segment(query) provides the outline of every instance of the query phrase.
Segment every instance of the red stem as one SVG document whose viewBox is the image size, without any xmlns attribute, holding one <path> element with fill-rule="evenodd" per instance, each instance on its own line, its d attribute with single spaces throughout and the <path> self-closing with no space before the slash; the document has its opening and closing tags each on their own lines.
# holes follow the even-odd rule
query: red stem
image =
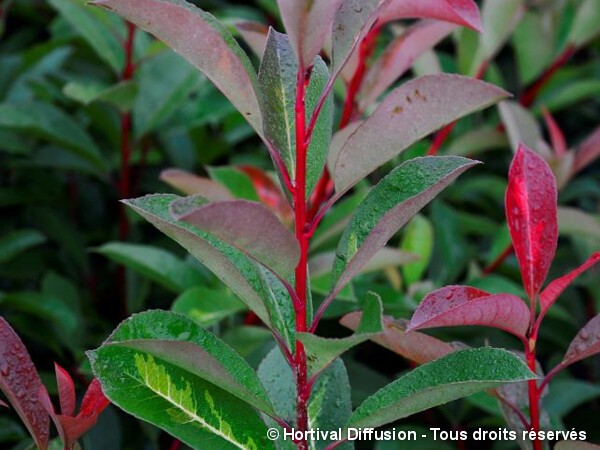
<svg viewBox="0 0 600 450">
<path fill-rule="evenodd" d="M 530 107 L 535 101 L 540 92 L 550 81 L 559 69 L 563 67 L 573 56 L 577 50 L 575 46 L 569 45 L 565 49 L 531 87 L 521 96 L 520 101 L 521 104 L 526 107 Z"/>
<path fill-rule="evenodd" d="M 488 275 L 494 272 L 506 259 L 509 256 L 513 253 L 513 247 L 511 242 L 505 249 L 492 263 L 483 269 L 483 274 Z"/>
<path fill-rule="evenodd" d="M 121 163 L 121 170 L 119 188 L 119 195 L 122 200 L 129 197 L 131 186 L 131 180 L 130 161 L 133 145 L 131 137 L 132 125 L 131 112 L 127 111 L 121 114 L 121 139 L 120 143 Z M 134 55 L 134 41 L 136 29 L 134 24 L 127 22 L 127 36 L 123 45 L 125 53 L 125 64 L 121 76 L 121 81 L 127 81 L 132 79 L 135 72 Z M 126 274 L 122 265 L 118 270 L 117 276 L 118 280 L 120 299 L 120 313 L 122 317 L 126 317 L 128 312 L 127 301 Z M 129 233 L 129 224 L 126 212 L 125 206 L 120 203 L 119 216 L 119 240 L 123 241 L 127 240 Z"/>
<path fill-rule="evenodd" d="M 533 442 L 533 446 L 534 450 L 542 450 L 542 440 L 537 439 L 537 434 L 540 430 L 540 419 L 539 402 L 541 393 L 538 388 L 537 379 L 528 381 L 528 389 L 529 399 L 531 428 L 536 434 L 536 438 Z M 536 373 L 536 363 L 535 348 L 536 340 L 534 336 L 530 341 L 529 348 L 526 348 L 526 357 L 528 366 L 532 372 Z"/>
<path fill-rule="evenodd" d="M 170 447 L 169 446 L 169 450 L 179 450 L 181 447 L 181 441 L 177 440 L 179 439 L 174 439 Z"/>
<path fill-rule="evenodd" d="M 297 87 L 297 93 L 295 105 L 296 135 L 296 163 L 295 186 L 293 193 L 295 220 L 295 235 L 300 247 L 300 258 L 295 273 L 295 288 L 297 300 L 294 304 L 296 319 L 296 333 L 307 332 L 307 310 L 306 306 L 307 296 L 307 269 L 309 241 L 309 237 L 306 232 L 307 224 L 306 183 L 306 158 L 308 143 L 306 128 L 306 118 L 305 95 L 311 71 L 301 67 L 298 72 Z M 307 407 L 310 394 L 310 387 L 307 377 L 307 363 L 305 351 L 301 342 L 297 340 L 294 358 L 294 369 L 296 377 L 297 397 L 296 412 L 298 429 L 304 432 L 308 430 L 308 412 Z M 299 450 L 308 450 L 308 444 L 305 438 L 296 443 Z"/>
</svg>

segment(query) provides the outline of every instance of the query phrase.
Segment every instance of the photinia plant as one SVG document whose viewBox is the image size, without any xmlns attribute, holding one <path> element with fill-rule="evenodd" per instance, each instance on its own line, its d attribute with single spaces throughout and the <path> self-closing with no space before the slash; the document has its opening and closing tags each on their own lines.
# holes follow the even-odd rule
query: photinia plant
<svg viewBox="0 0 600 450">
<path fill-rule="evenodd" d="M 349 427 L 377 427 L 465 395 L 536 377 L 519 358 L 503 350 L 488 348 L 458 351 L 410 372 L 371 396 L 352 412 L 346 368 L 339 356 L 351 347 L 383 331 L 381 300 L 371 293 L 363 301 L 364 315 L 355 335 L 342 339 L 325 339 L 315 334 L 321 318 L 340 292 L 382 250 L 389 239 L 443 189 L 478 162 L 455 156 L 414 158 L 398 166 L 376 184 L 357 205 L 344 230 L 331 264 L 329 290 L 314 312 L 310 289 L 309 254 L 311 239 L 331 207 L 364 178 L 422 138 L 441 127 L 507 96 L 506 92 L 488 83 L 456 75 L 429 75 L 408 82 L 390 92 L 366 119 L 358 121 L 363 110 L 356 96 L 370 37 L 384 24 L 396 19 L 415 18 L 480 28 L 479 15 L 475 2 L 447 0 L 417 1 L 278 1 L 287 35 L 269 29 L 264 49 L 257 75 L 249 59 L 223 25 L 207 12 L 180 0 L 98 0 L 94 4 L 113 11 L 167 43 L 199 69 L 223 92 L 264 141 L 293 214 L 293 230 L 288 228 L 269 202 L 226 197 L 213 180 L 202 180 L 199 195 L 153 194 L 123 202 L 184 248 L 225 283 L 270 330 L 277 345 L 263 360 L 256 373 L 237 352 L 196 322 L 180 314 L 155 310 L 137 314 L 124 321 L 101 347 L 89 353 L 93 369 L 109 399 L 120 408 L 163 429 L 193 448 L 240 448 L 245 449 L 354 447 L 345 433 L 312 443 L 305 431 L 318 427 L 332 431 Z M 343 71 L 352 72 L 340 130 L 333 138 L 333 85 Z M 162 175 L 182 187 L 191 180 L 179 171 Z M 375 82 L 371 99 L 379 96 L 396 76 Z M 267 426 L 279 430 L 279 439 L 268 441 Z M 319 54 L 330 40 L 329 65 Z M 285 434 L 296 430 L 292 439 Z"/>
<path fill-rule="evenodd" d="M 540 403 L 544 390 L 554 375 L 574 363 L 591 356 L 600 353 L 600 315 L 593 318 L 581 329 L 570 345 L 561 362 L 543 376 L 536 361 L 536 348 L 539 330 L 543 320 L 549 310 L 563 292 L 577 277 L 600 261 L 600 253 L 596 252 L 580 266 L 567 274 L 554 280 L 542 289 L 555 255 L 558 238 L 557 203 L 557 189 L 555 177 L 547 163 L 535 152 L 521 144 L 511 164 L 505 202 L 507 223 L 529 305 L 513 294 L 493 294 L 468 286 L 447 286 L 428 294 L 419 305 L 405 331 L 419 330 L 437 327 L 468 325 L 480 325 L 498 328 L 515 335 L 523 344 L 525 359 L 531 370 L 544 377 L 540 380 L 529 380 L 526 389 L 529 401 L 529 420 L 521 412 L 522 400 L 520 395 L 500 388 L 497 392 L 503 403 L 507 404 L 514 418 L 512 425 L 537 433 L 542 429 Z M 533 434 L 532 441 L 535 449 L 541 449 L 544 441 Z"/>
<path fill-rule="evenodd" d="M 50 441 L 50 418 L 54 422 L 64 450 L 72 450 L 78 439 L 94 426 L 100 413 L 110 404 L 104 395 L 97 378 L 91 382 L 83 398 L 79 413 L 75 416 L 76 400 L 75 384 L 67 371 L 55 363 L 55 368 L 60 404 L 60 414 L 56 413 L 49 394 L 42 382 L 25 346 L 19 337 L 5 320 L 0 316 L 0 388 L 25 425 L 38 448 L 42 450 L 47 449 Z M 1 401 L 1 406 L 9 406 Z"/>
</svg>

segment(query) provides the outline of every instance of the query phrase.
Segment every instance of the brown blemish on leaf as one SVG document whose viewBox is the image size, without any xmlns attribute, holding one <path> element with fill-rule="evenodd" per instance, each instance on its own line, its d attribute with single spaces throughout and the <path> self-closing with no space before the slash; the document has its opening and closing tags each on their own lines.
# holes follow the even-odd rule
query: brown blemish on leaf
<svg viewBox="0 0 600 450">
<path fill-rule="evenodd" d="M 404 110 L 403 106 L 397 106 L 393 109 L 393 113 L 395 114 L 399 114 L 403 112 Z"/>
<path fill-rule="evenodd" d="M 412 104 L 412 99 L 411 97 L 407 95 L 406 98 L 407 102 L 410 104 Z"/>
</svg>

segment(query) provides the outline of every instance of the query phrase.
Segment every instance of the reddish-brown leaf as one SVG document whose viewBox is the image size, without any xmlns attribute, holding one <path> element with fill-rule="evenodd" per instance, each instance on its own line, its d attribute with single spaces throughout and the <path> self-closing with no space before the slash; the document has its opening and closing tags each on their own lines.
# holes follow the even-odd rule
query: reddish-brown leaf
<svg viewBox="0 0 600 450">
<path fill-rule="evenodd" d="M 540 293 L 541 311 L 542 315 L 546 313 L 551 306 L 555 303 L 558 298 L 562 293 L 577 277 L 600 261 L 600 253 L 596 252 L 581 265 L 567 274 L 554 280 L 546 286 L 546 288 Z"/>
<path fill-rule="evenodd" d="M 507 221 L 513 244 L 520 268 L 524 286 L 529 298 L 533 300 L 538 293 L 546 277 L 556 250 L 558 234 L 557 215 L 557 192 L 556 181 L 548 164 L 537 154 L 521 144 L 514 158 L 509 171 L 509 179 L 505 201 Z"/>
<path fill-rule="evenodd" d="M 70 416 L 75 413 L 76 403 L 76 396 L 75 387 L 72 379 L 66 370 L 65 370 L 56 363 L 55 364 L 55 369 L 60 403 L 61 407 L 61 414 Z"/>
<path fill-rule="evenodd" d="M 557 156 L 561 156 L 567 153 L 568 148 L 564 134 L 562 130 L 546 107 L 542 109 L 543 114 L 550 136 L 553 150 Z"/>
<path fill-rule="evenodd" d="M 594 161 L 600 156 L 600 127 L 598 127 L 579 147 L 576 153 L 573 172 L 576 173 L 582 170 Z"/>
<path fill-rule="evenodd" d="M 530 312 L 523 300 L 511 294 L 490 294 L 484 291 L 468 286 L 446 286 L 427 295 L 421 302 L 414 314 L 408 326 L 408 331 L 428 328 L 450 326 L 475 325 L 489 326 L 505 330 L 524 340 L 530 321 Z"/>
<path fill-rule="evenodd" d="M 392 41 L 383 53 L 370 68 L 361 87 L 359 99 L 359 110 L 364 110 L 378 99 L 393 83 L 405 73 L 422 54 L 436 45 L 458 27 L 456 24 L 435 20 L 423 20 L 418 22 Z"/>
<path fill-rule="evenodd" d="M 340 5 L 341 0 L 316 1 L 312 0 L 277 0 L 285 28 L 302 68 L 306 68 L 312 64 L 314 57 L 320 53 L 327 38 L 331 33 L 335 15 Z"/>
<path fill-rule="evenodd" d="M 39 391 L 42 384 L 40 378 L 24 344 L 16 333 L 4 319 L 0 316 L 0 389 L 4 394 L 25 425 L 38 447 L 43 450 L 48 447 L 50 418 L 38 399 Z"/>
<path fill-rule="evenodd" d="M 230 200 L 234 198 L 226 187 L 217 182 L 180 169 L 171 168 L 163 170 L 160 175 L 161 180 L 182 193 L 188 195 L 200 195 L 210 201 L 219 201 Z"/>
<path fill-rule="evenodd" d="M 396 320 L 390 317 L 383 317 L 384 333 L 379 334 L 371 338 L 371 340 L 417 364 L 423 364 L 435 360 L 452 352 L 458 349 L 454 345 L 447 343 L 425 334 L 417 332 L 406 333 L 406 320 Z M 362 312 L 353 312 L 345 316 L 341 319 L 340 323 L 350 329 L 356 331 L 361 321 Z"/>
<path fill-rule="evenodd" d="M 300 256 L 300 249 L 294 236 L 264 205 L 244 200 L 229 201 L 210 203 L 191 210 L 176 218 L 215 236 L 235 247 L 284 278 L 293 273 Z"/>
<path fill-rule="evenodd" d="M 387 2 L 387 5 L 382 8 L 378 16 L 383 23 L 395 20 L 410 18 L 429 18 L 458 24 L 478 31 L 482 31 L 482 26 L 480 14 L 477 4 L 472 0 L 404 0 Z"/>
<path fill-rule="evenodd" d="M 565 367 L 583 359 L 587 358 L 596 354 L 600 353 L 600 314 L 589 321 L 578 333 L 571 343 L 560 365 Z"/>
</svg>

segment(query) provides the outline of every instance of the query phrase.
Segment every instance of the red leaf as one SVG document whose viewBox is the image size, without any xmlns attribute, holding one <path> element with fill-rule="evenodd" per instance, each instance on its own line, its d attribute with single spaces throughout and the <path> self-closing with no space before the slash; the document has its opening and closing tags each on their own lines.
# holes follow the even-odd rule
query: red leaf
<svg viewBox="0 0 600 450">
<path fill-rule="evenodd" d="M 237 168 L 247 175 L 251 180 L 261 202 L 268 207 L 286 224 L 291 224 L 293 220 L 293 212 L 287 200 L 284 196 L 279 188 L 268 174 L 261 170 L 252 166 L 244 165 Z"/>
<path fill-rule="evenodd" d="M 442 357 L 458 349 L 451 344 L 447 343 L 425 334 L 417 332 L 406 333 L 406 320 L 398 320 L 388 317 L 383 317 L 384 332 L 371 338 L 371 340 L 406 358 L 419 364 L 424 364 Z M 362 312 L 355 312 L 345 315 L 339 322 L 348 328 L 356 331 L 361 320 Z"/>
<path fill-rule="evenodd" d="M 99 415 L 110 403 L 103 393 L 100 383 L 95 377 L 90 384 L 84 396 L 79 413 L 77 417 L 88 417 L 92 415 Z"/>
<path fill-rule="evenodd" d="M 573 172 L 574 174 L 584 169 L 599 157 L 600 157 L 600 127 L 598 127 L 579 147 L 575 155 L 575 160 Z"/>
<path fill-rule="evenodd" d="M 564 134 L 563 132 L 550 113 L 547 108 L 543 108 L 542 110 L 547 127 L 550 134 L 552 145 L 556 155 L 559 156 L 566 154 L 568 149 Z"/>
<path fill-rule="evenodd" d="M 9 408 L 9 405 L 4 402 L 1 399 L 0 402 L 0 406 L 4 407 Z"/>
<path fill-rule="evenodd" d="M 562 293 L 577 277 L 600 261 L 600 253 L 596 252 L 590 258 L 577 268 L 565 275 L 552 281 L 540 294 L 541 309 L 541 313 L 543 316 L 555 302 Z"/>
<path fill-rule="evenodd" d="M 579 332 L 570 345 L 560 365 L 563 367 L 570 365 L 576 362 L 594 355 L 600 353 L 600 314 L 589 321 Z"/>
<path fill-rule="evenodd" d="M 556 250 L 558 234 L 557 215 L 557 192 L 556 181 L 550 168 L 540 156 L 521 144 L 514 158 L 509 171 L 509 178 L 505 201 L 506 214 L 509 230 L 519 265 L 525 289 L 530 299 L 534 300 L 547 275 L 548 271 Z"/>
<path fill-rule="evenodd" d="M 61 408 L 61 414 L 70 416 L 75 413 L 76 403 L 76 395 L 74 383 L 67 371 L 55 363 L 55 370 Z"/>
<path fill-rule="evenodd" d="M 212 180 L 178 169 L 166 169 L 161 172 L 160 177 L 161 180 L 177 190 L 187 195 L 200 195 L 211 201 L 219 201 L 230 200 L 234 198 L 226 187 Z"/>
<path fill-rule="evenodd" d="M 6 321 L 0 316 L 0 388 L 21 419 L 35 441 L 37 446 L 44 450 L 47 448 L 49 437 L 49 428 L 50 420 L 48 414 L 38 400 L 39 390 L 42 384 L 36 369 L 22 341 Z"/>
<path fill-rule="evenodd" d="M 491 294 L 478 289 L 466 286 L 447 286 L 429 294 L 424 298 L 415 312 L 406 331 L 436 327 L 470 325 L 490 326 L 504 330 L 524 339 L 530 323 L 530 313 L 526 304 L 519 298 L 510 294 Z"/>
<path fill-rule="evenodd" d="M 400 19 L 411 18 L 430 18 L 458 24 L 482 32 L 482 25 L 479 10 L 476 3 L 472 0 L 405 0 L 389 2 L 382 10 L 379 17 L 382 22 L 387 22 Z"/>
<path fill-rule="evenodd" d="M 429 50 L 453 31 L 458 26 L 451 23 L 434 20 L 422 20 L 411 26 L 388 45 L 381 57 L 378 58 L 370 68 L 361 86 L 359 101 L 359 109 L 364 110 L 373 103 L 398 79 L 407 71 L 422 54 Z"/>
<path fill-rule="evenodd" d="M 58 415 L 57 418 L 60 423 L 64 433 L 63 440 L 68 443 L 68 447 L 72 448 L 75 442 L 95 425 L 99 414 L 94 414 L 88 417 L 73 417 L 61 415 Z"/>
</svg>

